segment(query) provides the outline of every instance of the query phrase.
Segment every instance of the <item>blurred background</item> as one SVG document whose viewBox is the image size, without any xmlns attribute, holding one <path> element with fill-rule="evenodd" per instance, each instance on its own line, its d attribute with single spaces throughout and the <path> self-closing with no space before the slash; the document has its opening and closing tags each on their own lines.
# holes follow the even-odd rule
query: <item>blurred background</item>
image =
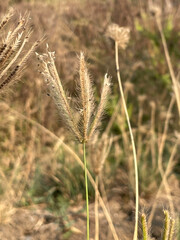
<svg viewBox="0 0 180 240">
<path fill-rule="evenodd" d="M 131 36 L 127 49 L 119 51 L 120 69 L 126 101 L 136 143 L 139 173 L 140 205 L 140 213 L 145 212 L 152 226 L 151 234 L 154 239 L 160 239 L 163 223 L 163 209 L 168 209 L 176 220 L 177 239 L 180 239 L 178 231 L 180 204 L 180 188 L 179 184 L 180 174 L 179 156 L 180 148 L 179 115 L 170 72 L 167 64 L 162 41 L 155 17 L 157 11 L 161 11 L 161 22 L 170 57 L 171 62 L 177 81 L 179 81 L 180 57 L 180 5 L 179 0 L 163 0 L 155 1 L 155 8 L 151 1 L 133 0 L 36 0 L 0 0 L 0 11 L 1 19 L 11 6 L 16 10 L 13 20 L 6 26 L 7 32 L 12 26 L 16 26 L 20 15 L 28 11 L 30 15 L 30 25 L 33 29 L 30 44 L 45 35 L 45 39 L 37 50 L 38 54 L 45 52 L 47 42 L 51 51 L 55 51 L 57 69 L 65 87 L 69 92 L 73 99 L 77 98 L 75 94 L 78 65 L 78 57 L 80 51 L 84 51 L 87 59 L 89 71 L 93 81 L 96 101 L 99 101 L 104 75 L 107 71 L 111 75 L 113 84 L 111 94 L 100 131 L 108 136 L 108 141 L 100 137 L 96 148 L 89 147 L 87 151 L 90 172 L 94 176 L 93 158 L 106 154 L 106 159 L 101 173 L 99 186 L 101 194 L 110 212 L 118 234 L 123 239 L 131 239 L 133 234 L 135 206 L 134 202 L 135 196 L 133 158 L 127 123 L 119 95 L 114 57 L 114 42 L 106 36 L 106 31 L 109 24 L 113 23 L 130 28 Z M 63 145 L 66 144 L 82 159 L 82 146 L 73 140 L 62 124 L 54 103 L 47 93 L 46 87 L 41 76 L 38 71 L 38 63 L 34 53 L 25 70 L 21 82 L 14 86 L 6 96 L 1 97 L 0 106 L 0 239 L 84 239 L 86 231 L 85 196 L 84 173 L 71 152 Z M 101 239 L 113 239 L 102 210 L 100 208 L 100 229 Z M 89 184 L 91 234 L 93 240 L 94 228 L 94 188 Z M 165 178 L 159 173 L 158 162 L 162 162 Z M 63 144 L 57 140 L 56 135 L 62 140 Z M 104 153 L 104 148 L 108 148 L 108 152 Z"/>
</svg>

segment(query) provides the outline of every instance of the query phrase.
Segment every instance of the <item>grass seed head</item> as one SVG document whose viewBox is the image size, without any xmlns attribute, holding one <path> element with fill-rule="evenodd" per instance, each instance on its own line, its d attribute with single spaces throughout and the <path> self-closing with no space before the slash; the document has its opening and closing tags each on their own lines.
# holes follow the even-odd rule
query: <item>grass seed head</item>
<svg viewBox="0 0 180 240">
<path fill-rule="evenodd" d="M 49 90 L 49 94 L 53 99 L 57 107 L 62 120 L 70 131 L 80 143 L 86 142 L 90 140 L 98 127 L 106 105 L 111 83 L 110 77 L 106 74 L 104 79 L 104 83 L 102 91 L 101 98 L 99 105 L 95 111 L 95 106 L 93 93 L 91 80 L 88 71 L 85 60 L 84 54 L 81 51 L 79 59 L 79 77 L 77 93 L 78 97 L 76 105 L 78 109 L 77 113 L 78 117 L 76 118 L 74 113 L 76 111 L 70 106 L 69 97 L 65 91 L 55 65 L 55 56 L 54 52 L 50 52 L 47 45 L 47 53 L 40 55 L 37 52 L 36 54 L 40 62 L 40 66 L 41 68 L 40 72 L 43 76 Z"/>
<path fill-rule="evenodd" d="M 20 16 L 19 20 L 17 24 L 13 29 L 9 30 L 7 26 L 6 32 L 7 31 L 5 39 L 1 39 L 0 46 L 0 94 L 2 94 L 8 92 L 9 88 L 19 80 L 20 80 L 23 71 L 28 60 L 34 51 L 36 47 L 40 44 L 41 40 L 35 42 L 30 48 L 30 49 L 23 53 L 32 33 L 32 29 L 28 28 L 27 26 L 29 19 L 29 14 L 25 12 L 24 16 Z M 0 24 L 0 32 L 4 31 L 4 27 L 6 24 L 11 18 L 13 14 L 13 10 L 10 10 L 7 14 L 2 20 Z"/>
<path fill-rule="evenodd" d="M 88 72 L 86 64 L 85 59 L 83 52 L 81 52 L 79 60 L 80 64 L 79 71 L 79 86 L 78 91 L 80 96 L 79 97 L 81 105 L 80 107 L 82 110 L 81 118 L 80 120 L 80 124 L 82 124 L 82 130 L 83 139 L 86 141 L 88 137 L 88 134 L 91 122 L 94 106 L 94 98 L 93 93 L 91 80 L 89 75 Z"/>
</svg>

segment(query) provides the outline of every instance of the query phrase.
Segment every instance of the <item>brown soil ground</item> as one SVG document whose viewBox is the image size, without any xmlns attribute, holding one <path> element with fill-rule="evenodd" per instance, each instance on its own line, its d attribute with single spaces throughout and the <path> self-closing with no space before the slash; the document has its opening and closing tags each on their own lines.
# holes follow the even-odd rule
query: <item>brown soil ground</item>
<svg viewBox="0 0 180 240">
<path fill-rule="evenodd" d="M 0 239 L 5 240 L 60 240 L 64 239 L 77 240 L 84 240 L 86 235 L 86 225 L 85 204 L 83 204 L 84 206 L 71 207 L 68 212 L 68 219 L 70 224 L 69 228 L 65 227 L 67 223 L 62 221 L 61 217 L 56 217 L 46 210 L 44 209 L 37 209 L 37 207 L 33 209 L 32 208 L 26 209 L 23 208 L 17 209 L 16 213 L 12 215 L 11 221 L 0 225 Z M 129 216 L 125 213 L 121 211 L 120 203 L 112 199 L 109 203 L 111 213 L 115 227 L 118 233 L 119 237 L 126 236 L 126 239 L 131 239 L 132 234 L 133 230 L 133 225 Z M 101 239 L 113 239 L 105 217 L 101 209 L 99 212 L 100 225 Z M 90 203 L 90 227 L 91 239 L 94 239 L 94 205 Z"/>
<path fill-rule="evenodd" d="M 76 240 L 82 240 L 86 239 L 86 225 L 85 202 L 79 204 L 79 206 L 69 207 L 66 218 L 69 219 L 65 222 L 60 216 L 56 217 L 45 209 L 45 207 L 39 206 L 17 209 L 15 213 L 11 216 L 11 220 L 7 223 L 0 224 L 0 240 L 61 240 L 65 239 Z M 134 225 L 133 220 L 134 216 L 134 212 L 133 208 L 134 204 L 132 201 L 126 201 L 122 198 L 120 189 L 116 188 L 111 188 L 111 194 L 109 194 L 108 204 L 114 224 L 120 240 L 132 239 Z M 170 204 L 168 204 L 168 199 L 166 194 L 161 194 L 161 197 L 159 198 L 151 231 L 152 239 L 161 239 L 161 236 L 163 228 L 163 222 L 164 218 L 163 213 L 163 209 Z M 113 238 L 105 217 L 103 211 L 99 208 L 100 230 L 100 240 L 112 240 Z M 174 186 L 174 190 L 172 194 L 172 201 L 173 199 L 176 214 L 180 212 L 180 190 L 178 181 L 171 181 Z M 145 212 L 148 216 L 153 202 L 153 198 L 150 200 L 141 200 L 140 203 L 141 207 L 140 212 Z M 94 206 L 92 202 L 90 205 L 90 234 L 91 240 L 94 240 Z M 172 240 L 178 239 L 176 237 Z"/>
</svg>

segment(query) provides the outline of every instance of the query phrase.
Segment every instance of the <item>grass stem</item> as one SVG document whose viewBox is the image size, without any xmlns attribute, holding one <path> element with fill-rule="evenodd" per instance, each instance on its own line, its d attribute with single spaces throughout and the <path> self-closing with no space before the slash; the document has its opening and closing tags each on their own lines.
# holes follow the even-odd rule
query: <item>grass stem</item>
<svg viewBox="0 0 180 240">
<path fill-rule="evenodd" d="M 171 58 L 170 57 L 168 48 L 165 36 L 164 35 L 163 29 L 161 21 L 161 19 L 157 17 L 156 20 L 156 24 L 157 22 L 158 29 L 160 33 L 163 46 L 166 60 L 168 67 L 169 71 L 172 81 L 173 85 L 173 89 L 175 94 L 178 110 L 179 116 L 180 118 L 180 95 L 179 91 L 178 82 L 175 75 L 173 67 L 171 62 Z"/>
<path fill-rule="evenodd" d="M 86 204 L 87 220 L 87 240 L 89 240 L 89 207 L 88 192 L 88 184 L 87 173 L 87 169 L 86 154 L 86 145 L 84 141 L 83 144 L 83 153 L 84 167 L 85 179 L 86 195 Z"/>
<path fill-rule="evenodd" d="M 120 93 L 121 95 L 124 109 L 127 121 L 130 134 L 131 141 L 133 150 L 134 163 L 135 175 L 135 183 L 136 197 L 136 201 L 135 218 L 135 224 L 134 235 L 133 240 L 137 240 L 138 234 L 138 219 L 139 203 L 138 205 L 139 199 L 139 195 L 138 178 L 138 168 L 137 164 L 136 149 L 133 135 L 130 121 L 124 96 L 122 85 L 120 74 L 119 66 L 118 49 L 118 43 L 119 42 L 115 41 L 115 56 L 116 68 L 118 81 Z"/>
<path fill-rule="evenodd" d="M 98 201 L 98 193 L 97 189 L 98 190 L 99 177 L 100 176 L 96 175 L 95 180 L 97 188 L 95 191 L 95 240 L 99 240 L 99 216 L 98 203 L 99 199 Z"/>
</svg>

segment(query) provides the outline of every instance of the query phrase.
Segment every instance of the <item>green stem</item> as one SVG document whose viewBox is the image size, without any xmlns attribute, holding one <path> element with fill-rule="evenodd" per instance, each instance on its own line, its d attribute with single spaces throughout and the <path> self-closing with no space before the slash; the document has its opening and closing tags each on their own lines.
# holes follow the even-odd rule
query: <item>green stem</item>
<svg viewBox="0 0 180 240">
<path fill-rule="evenodd" d="M 88 185 L 87 174 L 87 170 L 86 155 L 86 146 L 84 141 L 83 144 L 83 154 L 84 166 L 85 178 L 86 194 L 86 204 L 87 220 L 87 240 L 89 240 L 89 205 L 88 201 L 89 203 L 88 198 Z"/>
<path fill-rule="evenodd" d="M 99 177 L 97 174 L 95 178 L 96 185 L 97 187 L 97 191 L 96 189 L 95 192 L 95 238 L 93 239 L 98 240 L 99 240 L 99 217 L 98 202 L 99 200 L 98 195 L 98 191 L 97 193 L 98 187 Z"/>
</svg>

